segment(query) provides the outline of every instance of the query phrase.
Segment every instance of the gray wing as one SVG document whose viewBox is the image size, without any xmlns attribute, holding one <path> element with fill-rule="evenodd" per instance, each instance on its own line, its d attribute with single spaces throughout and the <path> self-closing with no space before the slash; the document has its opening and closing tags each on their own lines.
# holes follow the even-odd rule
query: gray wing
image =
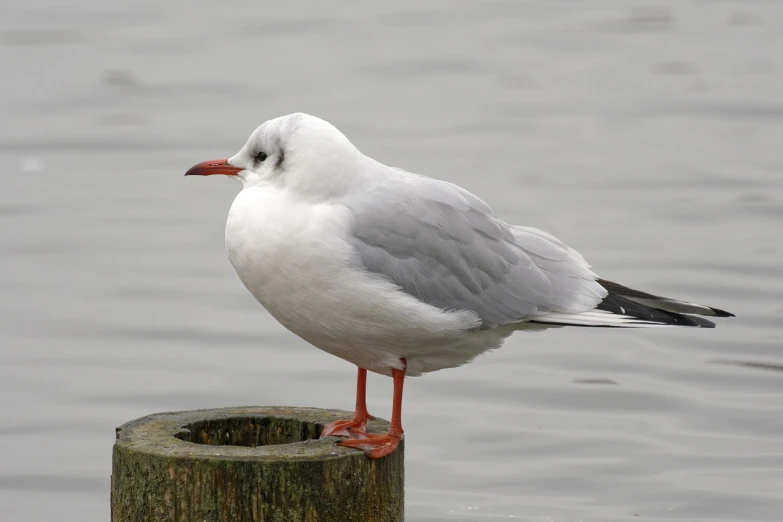
<svg viewBox="0 0 783 522">
<path fill-rule="evenodd" d="M 470 310 L 480 318 L 484 328 L 528 320 L 549 312 L 579 313 L 593 309 L 607 293 L 595 280 L 596 276 L 579 254 L 545 232 L 533 228 L 509 226 L 493 216 L 490 208 L 473 194 L 451 183 L 394 171 L 386 182 L 372 190 L 346 200 L 346 205 L 355 218 L 350 239 L 366 269 L 389 279 L 407 293 L 430 305 L 446 310 Z"/>
</svg>

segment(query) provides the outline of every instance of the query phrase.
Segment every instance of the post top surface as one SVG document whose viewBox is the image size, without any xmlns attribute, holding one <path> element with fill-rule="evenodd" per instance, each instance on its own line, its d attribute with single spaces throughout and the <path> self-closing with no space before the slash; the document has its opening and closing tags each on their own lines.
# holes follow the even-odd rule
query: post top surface
<svg viewBox="0 0 783 522">
<path fill-rule="evenodd" d="M 176 458 L 216 460 L 318 460 L 342 458 L 353 456 L 365 458 L 361 451 L 335 445 L 337 437 L 317 438 L 325 424 L 337 420 L 351 418 L 354 413 L 338 410 L 296 407 L 271 407 L 250 406 L 160 413 L 149 415 L 129 422 L 117 428 L 117 444 L 139 452 Z M 381 419 L 368 422 L 368 433 L 385 433 L 389 427 L 388 422 Z"/>
</svg>

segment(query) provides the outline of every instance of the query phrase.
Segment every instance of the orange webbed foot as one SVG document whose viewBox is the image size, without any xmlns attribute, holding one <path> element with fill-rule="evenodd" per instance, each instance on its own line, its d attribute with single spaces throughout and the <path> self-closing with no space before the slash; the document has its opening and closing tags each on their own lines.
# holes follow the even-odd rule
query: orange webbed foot
<svg viewBox="0 0 783 522">
<path fill-rule="evenodd" d="M 366 417 L 360 418 L 356 418 L 349 420 L 342 420 L 333 422 L 326 425 L 321 433 L 320 437 L 334 436 L 351 437 L 358 433 L 364 433 L 366 429 L 367 420 L 374 420 L 374 416 L 368 415 Z"/>
<path fill-rule="evenodd" d="M 358 436 L 337 442 L 337 445 L 359 449 L 365 452 L 366 455 L 371 458 L 381 458 L 391 454 L 396 450 L 403 436 L 390 433 L 382 435 L 373 435 L 361 434 L 365 437 Z"/>
</svg>

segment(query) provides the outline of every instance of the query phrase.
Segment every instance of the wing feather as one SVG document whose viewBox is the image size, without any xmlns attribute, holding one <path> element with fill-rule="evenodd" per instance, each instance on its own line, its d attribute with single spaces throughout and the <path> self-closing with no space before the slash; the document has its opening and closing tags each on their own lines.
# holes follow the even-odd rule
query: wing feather
<svg viewBox="0 0 783 522">
<path fill-rule="evenodd" d="M 497 219 L 485 203 L 467 191 L 449 183 L 396 171 L 390 174 L 388 180 L 373 190 L 348 199 L 344 202 L 354 218 L 350 239 L 358 254 L 359 260 L 367 270 L 391 280 L 403 291 L 429 304 L 444 309 L 473 311 L 481 320 L 484 328 L 529 320 L 550 312 L 578 313 L 593 309 L 607 293 L 596 281 L 596 277 L 580 255 L 547 233 L 528 227 L 512 227 Z"/>
</svg>

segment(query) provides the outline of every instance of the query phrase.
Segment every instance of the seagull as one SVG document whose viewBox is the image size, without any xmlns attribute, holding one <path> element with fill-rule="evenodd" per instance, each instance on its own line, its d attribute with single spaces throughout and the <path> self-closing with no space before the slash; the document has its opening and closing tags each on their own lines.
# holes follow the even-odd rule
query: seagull
<svg viewBox="0 0 783 522">
<path fill-rule="evenodd" d="M 265 121 L 252 133 L 240 151 L 231 158 L 201 162 L 188 170 L 186 175 L 226 175 L 238 180 L 243 186 L 230 208 L 225 229 L 225 243 L 229 259 L 245 287 L 280 324 L 312 345 L 358 366 L 354 418 L 326 424 L 320 436 L 346 436 L 337 444 L 362 450 L 373 459 L 393 453 L 404 436 L 401 419 L 404 377 L 460 366 L 501 345 L 513 332 L 567 326 L 626 328 L 651 327 L 714 327 L 714 323 L 702 317 L 731 317 L 727 311 L 636 290 L 596 276 L 583 256 L 544 230 L 504 223 L 483 200 L 455 184 L 389 167 L 361 153 L 337 127 L 312 115 L 296 113 Z M 382 435 L 365 433 L 370 416 L 365 400 L 367 371 L 393 377 L 393 402 L 390 430 Z"/>
</svg>

